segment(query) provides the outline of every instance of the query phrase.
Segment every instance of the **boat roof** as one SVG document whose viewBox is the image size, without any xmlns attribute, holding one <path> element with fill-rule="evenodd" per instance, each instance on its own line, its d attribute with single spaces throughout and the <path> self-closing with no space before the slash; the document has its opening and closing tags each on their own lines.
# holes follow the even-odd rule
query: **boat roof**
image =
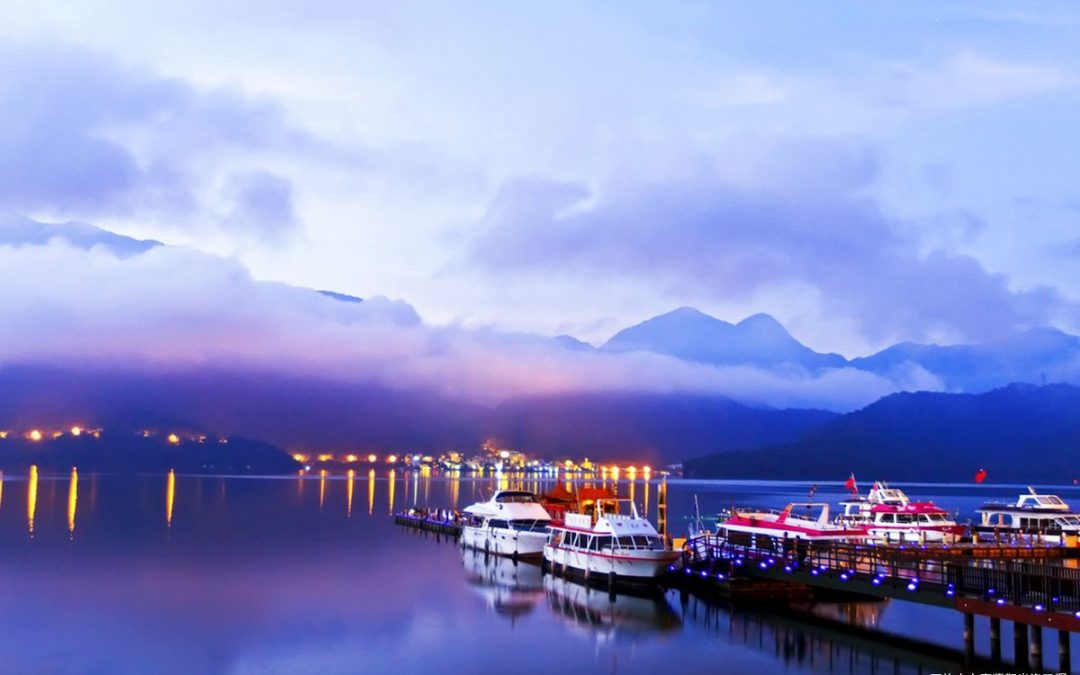
<svg viewBox="0 0 1080 675">
<path fill-rule="evenodd" d="M 462 511 L 472 515 L 512 519 L 550 520 L 550 516 L 531 492 L 519 490 L 501 490 L 494 493 L 490 500 L 468 506 Z"/>
</svg>

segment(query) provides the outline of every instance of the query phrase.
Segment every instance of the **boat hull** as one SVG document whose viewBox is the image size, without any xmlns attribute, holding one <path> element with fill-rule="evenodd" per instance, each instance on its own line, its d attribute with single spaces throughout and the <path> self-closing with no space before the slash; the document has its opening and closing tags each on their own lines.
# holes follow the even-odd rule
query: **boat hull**
<svg viewBox="0 0 1080 675">
<path fill-rule="evenodd" d="M 617 579 L 644 581 L 654 581 L 667 571 L 669 566 L 680 558 L 680 552 L 674 551 L 631 550 L 624 552 L 588 551 L 549 544 L 543 548 L 544 561 L 555 570 L 572 570 L 587 576 L 606 578 L 612 575 Z"/>
<path fill-rule="evenodd" d="M 523 531 L 501 528 L 479 527 L 465 525 L 462 529 L 460 541 L 463 546 L 495 555 L 525 559 L 540 559 L 543 555 L 545 545 L 548 540 L 548 532 Z"/>
</svg>

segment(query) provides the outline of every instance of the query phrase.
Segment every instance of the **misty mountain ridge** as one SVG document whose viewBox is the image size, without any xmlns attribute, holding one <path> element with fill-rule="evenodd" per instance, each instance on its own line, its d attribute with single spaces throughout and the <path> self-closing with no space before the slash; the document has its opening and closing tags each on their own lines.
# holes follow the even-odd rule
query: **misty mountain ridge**
<svg viewBox="0 0 1080 675">
<path fill-rule="evenodd" d="M 735 324 L 720 320 L 691 307 L 682 307 L 619 331 L 600 348 L 609 352 L 647 351 L 675 357 L 683 360 L 718 365 L 745 365 L 768 368 L 774 368 L 783 365 L 797 365 L 811 371 L 827 368 L 839 368 L 846 365 L 846 361 L 841 355 L 818 353 L 799 342 L 774 318 L 764 313 L 755 314 Z"/>
<path fill-rule="evenodd" d="M 891 394 L 862 409 L 830 420 L 796 440 L 750 450 L 715 454 L 686 461 L 687 475 L 695 477 L 813 480 L 843 479 L 853 472 L 863 480 L 970 482 L 979 468 L 985 468 L 992 482 L 1044 482 L 1063 485 L 1080 476 L 1080 387 L 1064 384 L 1041 386 L 1015 384 L 979 394 L 958 394 L 927 392 Z"/>
</svg>

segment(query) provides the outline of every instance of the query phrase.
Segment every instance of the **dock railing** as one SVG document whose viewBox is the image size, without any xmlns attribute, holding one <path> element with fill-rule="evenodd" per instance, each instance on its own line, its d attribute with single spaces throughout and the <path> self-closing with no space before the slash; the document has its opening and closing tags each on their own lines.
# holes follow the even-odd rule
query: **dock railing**
<svg viewBox="0 0 1080 675">
<path fill-rule="evenodd" d="M 709 567 L 727 574 L 761 575 L 766 572 L 782 572 L 812 583 L 814 578 L 867 581 L 874 587 L 898 588 L 949 597 L 969 597 L 999 603 L 1027 606 L 1039 611 L 1080 612 L 1080 570 L 1061 560 L 1015 559 L 1005 556 L 979 557 L 970 549 L 946 546 L 855 544 L 836 542 L 809 542 L 791 539 L 759 538 L 754 545 L 738 544 L 710 534 L 688 540 L 684 553 L 684 563 L 691 568 Z M 1020 555 L 1037 555 L 1039 550 L 1027 548 Z"/>
</svg>

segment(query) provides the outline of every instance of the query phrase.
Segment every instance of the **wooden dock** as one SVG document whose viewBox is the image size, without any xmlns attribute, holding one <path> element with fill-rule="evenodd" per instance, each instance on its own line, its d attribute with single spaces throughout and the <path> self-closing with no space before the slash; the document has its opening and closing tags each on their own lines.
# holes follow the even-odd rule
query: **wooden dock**
<svg viewBox="0 0 1080 675">
<path fill-rule="evenodd" d="M 1059 671 L 1071 671 L 1068 633 L 1080 631 L 1080 571 L 1075 560 L 1076 550 L 1067 547 L 1028 545 L 897 546 L 835 543 L 796 546 L 794 541 L 757 542 L 757 546 L 741 546 L 710 535 L 688 540 L 682 569 L 669 574 L 672 585 L 698 593 L 704 584 L 711 585 L 718 598 L 746 580 L 767 581 L 809 588 L 814 592 L 838 592 L 950 608 L 964 614 L 964 649 L 974 657 L 974 617 L 979 616 L 989 619 L 992 657 L 1001 660 L 1001 619 L 1014 623 L 1015 665 L 1042 668 L 1042 632 L 1045 627 L 1058 631 Z"/>
<path fill-rule="evenodd" d="M 393 516 L 394 522 L 399 525 L 413 529 L 431 532 L 449 536 L 455 539 L 461 536 L 462 524 L 454 519 L 443 519 L 430 515 L 420 515 L 401 512 Z"/>
</svg>

